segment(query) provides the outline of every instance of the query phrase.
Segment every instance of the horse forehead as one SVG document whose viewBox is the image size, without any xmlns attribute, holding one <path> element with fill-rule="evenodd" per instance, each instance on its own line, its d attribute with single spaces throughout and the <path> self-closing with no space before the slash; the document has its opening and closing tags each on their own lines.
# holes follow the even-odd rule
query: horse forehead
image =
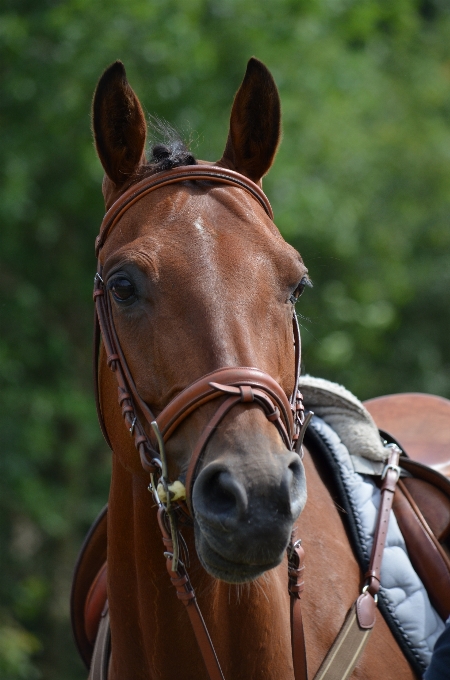
<svg viewBox="0 0 450 680">
<path fill-rule="evenodd" d="M 105 245 L 105 260 L 120 258 L 125 255 L 126 259 L 133 260 L 141 267 L 175 272 L 198 266 L 207 267 L 210 276 L 213 267 L 218 275 L 222 269 L 226 274 L 231 269 L 248 268 L 248 276 L 261 274 L 264 268 L 266 277 L 271 268 L 275 276 L 278 270 L 285 272 L 292 268 L 298 268 L 301 261 L 297 252 L 284 241 L 277 228 L 254 199 L 244 191 L 236 187 L 213 186 L 209 183 L 187 182 L 175 187 L 165 187 L 145 197 L 124 214 Z M 198 270 L 196 275 L 201 276 L 202 271 Z"/>
</svg>

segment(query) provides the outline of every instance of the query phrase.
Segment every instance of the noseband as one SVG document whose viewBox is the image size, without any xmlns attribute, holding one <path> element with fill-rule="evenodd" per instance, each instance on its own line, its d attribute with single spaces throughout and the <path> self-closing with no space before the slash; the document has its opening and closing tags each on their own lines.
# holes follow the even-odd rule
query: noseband
<svg viewBox="0 0 450 680">
<path fill-rule="evenodd" d="M 238 404 L 253 404 L 261 408 L 266 417 L 277 429 L 286 448 L 301 455 L 304 432 L 312 414 L 305 415 L 299 387 L 300 367 L 300 336 L 296 314 L 293 312 L 293 342 L 295 349 L 295 377 L 293 393 L 289 399 L 280 385 L 267 373 L 252 367 L 223 367 L 199 378 L 174 397 L 156 417 L 140 396 L 124 356 L 114 325 L 110 297 L 106 294 L 99 254 L 107 238 L 126 211 L 141 198 L 161 187 L 188 181 L 204 181 L 241 188 L 253 197 L 262 207 L 271 220 L 273 215 L 270 203 L 260 187 L 244 176 L 231 170 L 207 165 L 182 167 L 147 177 L 130 188 L 113 204 L 104 217 L 96 243 L 96 254 L 98 261 L 93 294 L 96 307 L 94 341 L 94 382 L 98 417 L 105 438 L 111 448 L 101 408 L 98 381 L 98 364 L 101 335 L 106 355 L 107 364 L 115 374 L 118 386 L 118 398 L 125 424 L 134 440 L 143 469 L 150 474 L 151 483 L 149 487 L 159 508 L 158 519 L 166 552 L 166 567 L 179 599 L 185 604 L 210 680 L 224 680 L 220 664 L 200 610 L 184 564 L 179 558 L 179 535 L 173 501 L 177 502 L 178 508 L 193 515 L 191 497 L 197 469 L 208 442 L 222 419 Z M 179 498 L 172 490 L 177 483 L 169 484 L 164 444 L 186 418 L 201 406 L 214 400 L 218 401 L 217 409 L 201 433 L 192 453 L 184 484 L 177 482 L 184 492 Z M 291 597 L 291 622 L 294 662 L 296 679 L 306 678 L 306 665 L 299 599 L 303 587 L 301 562 L 303 551 L 299 541 L 291 541 L 288 547 L 288 587 Z"/>
<path fill-rule="evenodd" d="M 251 367 L 231 367 L 221 368 L 198 379 L 173 398 L 156 417 L 140 396 L 124 356 L 113 322 L 111 303 L 102 278 L 102 267 L 99 260 L 95 278 L 94 295 L 96 310 L 96 345 L 94 351 L 96 398 L 99 420 L 106 440 L 111 447 L 103 418 L 98 391 L 98 352 L 100 331 L 106 353 L 107 364 L 116 375 L 119 401 L 126 426 L 133 437 L 144 470 L 153 475 L 161 475 L 163 466 L 161 446 L 158 442 L 166 443 L 177 428 L 192 412 L 204 404 L 222 397 L 218 408 L 201 433 L 191 457 L 186 477 L 186 499 L 192 514 L 191 494 L 196 471 L 208 441 L 221 421 L 235 405 L 253 403 L 261 408 L 269 421 L 273 422 L 287 448 L 300 453 L 302 436 L 306 425 L 301 394 L 298 389 L 300 370 L 300 343 L 297 316 L 293 313 L 293 342 L 295 346 L 295 380 L 293 392 L 289 400 L 279 384 L 267 373 Z M 244 176 L 231 170 L 215 166 L 197 165 L 178 168 L 148 177 L 131 187 L 113 204 L 104 217 L 96 243 L 96 254 L 98 258 L 105 241 L 126 211 L 144 196 L 161 187 L 188 181 L 207 181 L 241 188 L 257 200 L 272 220 L 273 215 L 270 203 L 260 187 Z M 143 426 L 142 417 L 151 428 Z"/>
</svg>

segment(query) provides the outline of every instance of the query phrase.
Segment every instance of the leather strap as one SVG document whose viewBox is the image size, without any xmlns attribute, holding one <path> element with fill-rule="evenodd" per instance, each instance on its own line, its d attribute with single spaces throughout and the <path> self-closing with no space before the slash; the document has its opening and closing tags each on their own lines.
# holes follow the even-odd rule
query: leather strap
<svg viewBox="0 0 450 680">
<path fill-rule="evenodd" d="M 215 396 L 222 394 L 230 395 L 219 407 L 202 432 L 192 453 L 186 477 L 186 498 L 192 515 L 193 510 L 191 500 L 192 488 L 200 458 L 209 440 L 222 420 L 233 407 L 240 403 L 256 403 L 262 408 L 266 415 L 277 427 L 287 447 L 292 449 L 293 420 L 285 394 L 271 377 L 255 369 L 229 369 L 225 368 L 218 371 L 213 374 L 215 378 L 219 377 L 227 383 L 239 384 L 239 387 L 228 384 L 223 384 L 209 381 L 208 385 L 215 391 Z M 237 378 L 242 374 L 241 381 Z M 182 398 L 183 392 L 178 396 Z M 194 383 L 191 388 L 197 384 Z"/>
<path fill-rule="evenodd" d="M 295 541 L 291 537 L 291 542 L 287 549 L 288 555 L 288 588 L 290 596 L 291 643 L 293 659 L 294 673 L 295 680 L 308 680 L 307 662 L 305 640 L 300 600 L 304 587 L 303 575 L 304 567 L 303 561 L 304 557 L 304 550 L 301 545 L 301 541 Z"/>
<path fill-rule="evenodd" d="M 399 459 L 401 452 L 398 446 L 394 444 L 388 445 L 390 453 L 388 462 L 383 473 L 379 506 L 376 526 L 371 555 L 369 568 L 365 575 L 368 580 L 368 592 L 374 597 L 378 593 L 380 586 L 380 578 L 382 558 L 387 535 L 390 514 L 392 507 L 396 487 L 400 476 Z"/>
<path fill-rule="evenodd" d="M 210 680 L 225 680 L 220 665 L 218 658 L 202 615 L 197 602 L 194 590 L 192 586 L 188 575 L 183 564 L 179 560 L 176 572 L 172 570 L 173 547 L 172 539 L 165 522 L 165 513 L 164 508 L 160 507 L 158 511 L 158 522 L 161 530 L 163 542 L 165 547 L 166 565 L 171 581 L 176 590 L 178 599 L 180 599 L 186 607 L 197 642 L 210 678 Z"/>
<path fill-rule="evenodd" d="M 95 308 L 94 317 L 93 355 L 93 375 L 94 393 L 96 406 L 97 416 L 103 436 L 109 448 L 112 450 L 112 445 L 107 432 L 101 407 L 99 388 L 99 357 L 101 342 L 101 335 L 99 319 L 97 308 Z"/>
<path fill-rule="evenodd" d="M 111 638 L 109 620 L 109 609 L 107 600 L 101 616 L 92 658 L 89 676 L 88 680 L 108 680 L 108 675 L 111 647 Z"/>
<path fill-rule="evenodd" d="M 400 480 L 398 489 L 396 490 L 393 507 L 399 527 L 404 537 L 410 558 L 415 570 L 422 581 L 433 605 L 444 622 L 450 616 L 450 562 L 449 558 L 437 539 L 404 482 Z"/>
<path fill-rule="evenodd" d="M 94 298 L 98 322 L 106 355 L 107 364 L 115 374 L 118 385 L 118 397 L 126 427 L 134 438 L 134 444 L 139 453 L 142 466 L 148 472 L 155 472 L 160 469 L 161 464 L 154 446 L 136 415 L 135 401 L 148 422 L 156 419 L 148 407 L 138 394 L 127 364 L 124 358 L 120 345 L 116 340 L 117 338 L 112 320 L 109 297 L 105 293 L 103 281 L 98 271 L 94 281 Z M 98 401 L 97 411 L 102 427 L 108 438 L 103 420 L 101 406 Z M 98 352 L 94 350 L 94 360 L 98 361 Z"/>
<path fill-rule="evenodd" d="M 172 400 L 157 417 L 158 426 L 166 442 L 175 430 L 195 409 L 211 400 L 224 395 L 235 395 L 239 397 L 239 401 L 250 402 L 255 400 L 249 392 L 243 393 L 241 387 L 247 386 L 260 391 L 254 395 L 259 398 L 261 404 L 268 396 L 274 413 L 277 407 L 280 413 L 273 419 L 275 423 L 281 422 L 285 429 L 283 436 L 286 444 L 290 449 L 293 435 L 294 424 L 290 403 L 281 387 L 270 375 L 252 367 L 226 367 L 207 374 L 194 382 L 176 396 Z"/>
</svg>

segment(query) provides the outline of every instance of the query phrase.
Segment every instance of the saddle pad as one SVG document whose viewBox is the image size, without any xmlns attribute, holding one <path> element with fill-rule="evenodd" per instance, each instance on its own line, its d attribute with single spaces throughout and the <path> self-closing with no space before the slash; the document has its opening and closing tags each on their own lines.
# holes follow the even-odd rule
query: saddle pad
<svg viewBox="0 0 450 680">
<path fill-rule="evenodd" d="M 431 605 L 423 584 L 411 565 L 403 537 L 399 529 L 395 516 L 391 513 L 386 545 L 382 562 L 379 607 L 394 636 L 417 674 L 420 678 L 429 665 L 434 644 L 446 625 Z M 349 452 L 334 430 L 319 417 L 314 416 L 309 426 L 305 440 L 306 447 L 310 443 L 312 452 L 318 452 L 330 466 L 339 496 L 338 502 L 344 508 L 353 547 L 363 573 L 367 570 L 372 546 L 377 511 L 380 499 L 380 492 L 371 476 L 355 472 Z"/>
</svg>

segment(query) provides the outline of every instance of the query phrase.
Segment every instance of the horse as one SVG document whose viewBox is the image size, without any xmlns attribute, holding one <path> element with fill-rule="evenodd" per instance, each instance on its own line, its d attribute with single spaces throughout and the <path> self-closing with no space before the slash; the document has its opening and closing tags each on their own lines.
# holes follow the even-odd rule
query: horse
<svg viewBox="0 0 450 680">
<path fill-rule="evenodd" d="M 97 383 L 101 421 L 113 451 L 108 516 L 108 562 L 107 583 L 111 636 L 110 680 L 207 680 L 208 676 L 186 613 L 167 577 L 155 504 L 155 483 L 148 485 L 152 462 L 142 448 L 148 440 L 165 448 L 168 480 L 181 480 L 191 489 L 188 505 L 192 520 L 183 527 L 182 560 L 189 554 L 191 580 L 225 678 L 235 680 L 294 680 L 286 551 L 292 533 L 302 538 L 306 559 L 306 589 L 301 597 L 309 675 L 313 678 L 365 581 L 350 545 L 341 514 L 330 493 L 328 474 L 307 447 L 290 448 L 285 435 L 289 418 L 282 419 L 279 411 L 297 388 L 295 367 L 300 359 L 300 341 L 293 332 L 296 302 L 311 282 L 300 254 L 284 240 L 273 222 L 261 182 L 272 165 L 280 139 L 281 121 L 279 91 L 267 67 L 252 57 L 233 102 L 226 148 L 218 162 L 197 161 L 176 137 L 154 146 L 149 161 L 145 154 L 147 125 L 141 104 L 129 84 L 121 61 L 110 66 L 100 78 L 93 100 L 92 125 L 97 153 L 104 169 L 103 192 L 107 213 L 115 213 L 97 242 L 99 262 L 97 295 L 103 295 L 111 315 L 111 326 L 132 386 L 132 396 L 120 386 L 110 368 L 117 369 L 118 354 L 109 354 L 104 337 L 99 354 Z M 411 680 L 416 676 L 378 610 L 374 631 L 351 677 L 366 680 L 394 677 Z M 159 414 L 201 380 L 216 385 L 215 399 L 200 401 L 164 438 L 146 422 L 145 413 Z M 219 382 L 230 371 L 248 371 L 264 385 L 258 402 L 241 384 L 235 389 Z M 183 177 L 147 193 L 138 191 L 143 182 L 178 169 Z M 278 414 L 264 402 L 270 389 Z M 135 418 L 122 421 L 134 399 Z M 217 174 L 192 176 L 197 166 Z M 215 423 L 216 413 L 231 399 L 232 403 Z M 226 179 L 236 175 L 250 181 L 240 183 Z M 128 209 L 119 211 L 124 195 Z M 197 449 L 194 468 L 190 460 Z M 215 180 L 222 171 L 225 181 Z"/>
</svg>

